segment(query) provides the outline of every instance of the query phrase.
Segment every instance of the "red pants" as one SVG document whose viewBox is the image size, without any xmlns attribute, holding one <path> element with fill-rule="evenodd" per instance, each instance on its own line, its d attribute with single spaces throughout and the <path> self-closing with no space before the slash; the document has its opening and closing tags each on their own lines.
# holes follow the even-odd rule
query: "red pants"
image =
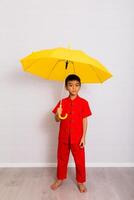
<svg viewBox="0 0 134 200">
<path fill-rule="evenodd" d="M 76 178 L 77 182 L 78 182 L 82 183 L 86 181 L 86 177 L 85 160 L 85 151 L 84 147 L 82 148 L 80 148 L 79 144 L 66 144 L 62 142 L 58 142 L 57 157 L 57 178 L 60 179 L 65 179 L 67 176 L 67 168 L 69 157 L 70 149 L 71 151 L 75 162 L 76 170 Z"/>
</svg>

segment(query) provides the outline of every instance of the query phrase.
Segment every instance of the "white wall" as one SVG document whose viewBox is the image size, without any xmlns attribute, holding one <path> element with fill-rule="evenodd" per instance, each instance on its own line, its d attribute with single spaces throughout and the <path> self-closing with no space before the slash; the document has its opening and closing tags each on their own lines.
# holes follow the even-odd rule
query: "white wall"
<svg viewBox="0 0 134 200">
<path fill-rule="evenodd" d="M 88 120 L 88 129 L 86 139 L 86 159 L 87 165 L 94 163 L 104 164 L 117 163 L 132 164 L 134 161 L 134 147 L 133 124 L 134 114 L 133 107 L 134 103 L 133 85 L 134 81 L 133 77 L 134 73 L 133 54 L 134 49 L 133 42 L 134 28 L 133 24 L 134 20 L 134 13 L 133 11 L 134 1 L 130 0 L 70 0 L 67 1 L 61 0 L 54 1 L 50 0 L 25 0 L 21 1 L 15 0 L 11 1 L 5 0 L 1 0 L 0 3 L 0 160 L 1 166 L 7 166 L 14 163 L 22 165 L 33 163 L 36 164 L 40 163 L 50 165 L 56 162 L 56 151 L 57 143 L 58 125 L 54 120 L 51 111 L 59 99 L 61 88 L 61 83 L 50 82 L 22 71 L 20 59 L 33 51 L 61 46 L 66 47 L 70 42 L 73 49 L 81 49 L 91 56 L 96 58 L 102 62 L 113 74 L 113 78 L 108 80 L 103 84 L 83 84 L 80 95 L 89 101 L 93 115 Z M 74 161 L 70 156 L 70 162 Z"/>
</svg>

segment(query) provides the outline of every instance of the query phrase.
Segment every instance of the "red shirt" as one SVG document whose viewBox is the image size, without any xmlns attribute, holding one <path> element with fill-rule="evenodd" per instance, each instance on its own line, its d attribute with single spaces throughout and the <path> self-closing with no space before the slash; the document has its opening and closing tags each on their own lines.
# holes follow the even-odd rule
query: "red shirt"
<svg viewBox="0 0 134 200">
<path fill-rule="evenodd" d="M 90 116 L 92 113 L 89 106 L 88 101 L 78 95 L 77 96 L 76 98 L 72 100 L 69 96 L 63 99 L 62 100 L 62 113 L 63 117 L 67 112 L 68 115 L 66 119 L 60 121 L 59 135 L 58 139 L 63 142 L 66 143 L 79 143 L 81 138 L 83 134 L 83 118 Z M 59 108 L 60 102 L 60 100 L 52 111 L 54 113 L 56 113 L 58 106 Z"/>
</svg>

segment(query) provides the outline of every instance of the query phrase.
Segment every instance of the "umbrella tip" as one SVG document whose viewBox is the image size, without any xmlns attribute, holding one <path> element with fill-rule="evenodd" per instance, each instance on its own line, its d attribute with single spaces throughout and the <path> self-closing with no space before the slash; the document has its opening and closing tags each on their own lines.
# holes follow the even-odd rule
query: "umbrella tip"
<svg viewBox="0 0 134 200">
<path fill-rule="evenodd" d="M 71 49 L 71 45 L 72 47 L 71 42 L 70 44 L 69 42 L 67 47 L 70 49 Z"/>
</svg>

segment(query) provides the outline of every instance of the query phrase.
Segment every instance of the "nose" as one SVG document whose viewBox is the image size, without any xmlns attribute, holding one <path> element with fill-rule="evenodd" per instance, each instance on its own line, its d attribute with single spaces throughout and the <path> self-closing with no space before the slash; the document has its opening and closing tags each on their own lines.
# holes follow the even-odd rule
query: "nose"
<svg viewBox="0 0 134 200">
<path fill-rule="evenodd" d="M 75 86 L 73 86 L 73 90 L 75 90 Z"/>
</svg>

